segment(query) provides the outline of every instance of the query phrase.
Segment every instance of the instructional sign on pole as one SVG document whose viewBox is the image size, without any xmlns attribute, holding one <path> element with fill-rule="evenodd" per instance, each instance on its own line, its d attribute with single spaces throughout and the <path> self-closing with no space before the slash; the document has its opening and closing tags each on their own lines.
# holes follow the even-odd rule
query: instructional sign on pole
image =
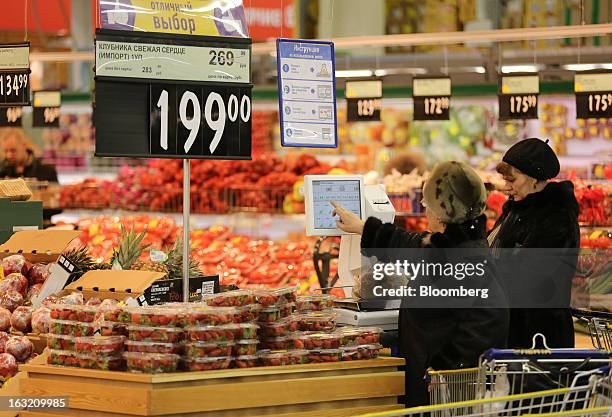
<svg viewBox="0 0 612 417">
<path fill-rule="evenodd" d="M 29 42 L 18 44 L 0 44 L 0 107 L 26 106 L 30 106 L 30 94 L 29 77 L 30 73 L 29 62 Z"/>
<path fill-rule="evenodd" d="M 451 90 L 451 79 L 448 77 L 414 77 L 413 83 L 414 120 L 449 120 L 449 114 Z"/>
<path fill-rule="evenodd" d="M 538 119 L 538 113 L 539 78 L 537 74 L 517 75 L 502 75 L 500 78 L 500 89 L 498 97 L 499 109 L 499 120 L 524 119 Z"/>
<path fill-rule="evenodd" d="M 209 37 L 99 30 L 96 35 L 96 86 L 94 106 L 94 117 L 96 128 L 96 156 L 111 156 L 223 159 L 251 159 L 251 117 L 252 111 L 250 74 L 251 40 L 239 38 Z"/>
<path fill-rule="evenodd" d="M 282 146 L 293 147 L 333 148 L 338 146 L 337 135 L 337 126 L 335 84 L 334 46 L 332 42 L 277 39 L 277 59 L 281 142 Z"/>
<path fill-rule="evenodd" d="M 598 118 L 612 118 L 612 71 L 601 71 L 596 71 L 575 74 L 574 82 L 576 103 L 576 111 L 578 119 Z"/>
<path fill-rule="evenodd" d="M 347 100 L 347 122 L 368 121 L 380 121 L 382 102 L 382 80 L 364 80 L 362 81 L 347 81 L 345 87 L 345 96 Z"/>
</svg>

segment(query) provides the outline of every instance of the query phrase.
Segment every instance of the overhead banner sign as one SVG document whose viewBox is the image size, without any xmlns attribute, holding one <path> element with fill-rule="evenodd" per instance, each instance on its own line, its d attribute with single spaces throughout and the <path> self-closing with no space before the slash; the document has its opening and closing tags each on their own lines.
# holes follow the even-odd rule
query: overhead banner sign
<svg viewBox="0 0 612 417">
<path fill-rule="evenodd" d="M 539 78 L 537 74 L 517 75 L 500 75 L 500 87 L 498 96 L 499 110 L 499 120 L 524 119 L 538 119 L 538 113 Z"/>
<path fill-rule="evenodd" d="M 332 42 L 277 39 L 277 62 L 279 97 L 279 106 L 281 141 L 282 146 L 293 147 L 333 148 L 338 147 L 335 84 L 335 69 L 334 46 Z"/>
<path fill-rule="evenodd" d="M 574 77 L 574 85 L 576 101 L 576 113 L 578 119 L 599 118 L 612 118 L 612 71 L 600 71 L 576 73 Z"/>
<path fill-rule="evenodd" d="M 205 37 L 159 34 L 134 34 L 126 32 L 99 30 L 96 35 L 96 48 L 94 117 L 96 128 L 96 156 L 111 156 L 223 159 L 251 159 L 251 117 L 252 111 L 250 69 L 251 39 L 216 37 Z"/>
<path fill-rule="evenodd" d="M 228 0 L 162 0 L 158 1 L 142 0 L 99 0 L 99 5 L 101 29 L 123 30 L 137 32 L 156 32 L 189 35 L 212 36 L 226 36 L 247 38 L 249 35 L 242 1 Z"/>
<path fill-rule="evenodd" d="M 449 120 L 449 114 L 451 90 L 451 79 L 448 77 L 414 77 L 413 83 L 414 120 Z"/>
<path fill-rule="evenodd" d="M 382 80 L 364 80 L 362 81 L 347 81 L 345 87 L 345 95 L 347 102 L 347 121 L 351 122 L 366 121 L 380 121 L 382 105 Z"/>
<path fill-rule="evenodd" d="M 12 44 L 0 44 L 0 107 L 25 106 L 30 106 L 30 86 L 29 79 L 30 75 L 29 60 L 29 41 L 28 43 Z"/>
<path fill-rule="evenodd" d="M 32 127 L 55 128 L 59 126 L 61 99 L 61 91 L 35 91 L 33 94 L 33 119 Z"/>
<path fill-rule="evenodd" d="M 22 107 L 2 107 L 0 110 L 0 127 L 22 127 L 22 118 L 23 112 Z"/>
</svg>

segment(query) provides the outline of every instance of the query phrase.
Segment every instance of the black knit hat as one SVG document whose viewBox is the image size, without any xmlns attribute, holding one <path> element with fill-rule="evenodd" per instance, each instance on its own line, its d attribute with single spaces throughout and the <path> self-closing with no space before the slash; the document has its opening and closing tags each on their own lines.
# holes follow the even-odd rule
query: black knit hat
<svg viewBox="0 0 612 417">
<path fill-rule="evenodd" d="M 537 138 L 530 138 L 521 141 L 512 146 L 505 154 L 502 160 L 527 175 L 538 180 L 546 180 L 556 177 L 560 171 L 560 162 L 552 149 L 548 144 L 548 140 L 545 142 Z"/>
</svg>

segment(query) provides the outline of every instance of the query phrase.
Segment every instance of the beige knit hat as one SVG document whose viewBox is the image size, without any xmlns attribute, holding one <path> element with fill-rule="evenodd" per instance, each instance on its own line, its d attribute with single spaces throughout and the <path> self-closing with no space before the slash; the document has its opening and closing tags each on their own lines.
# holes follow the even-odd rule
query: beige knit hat
<svg viewBox="0 0 612 417">
<path fill-rule="evenodd" d="M 437 164 L 431 173 L 424 186 L 423 192 L 425 205 L 445 224 L 453 223 L 460 224 L 468 220 L 475 219 L 485 211 L 487 194 L 484 184 L 476 172 L 469 166 L 462 162 L 450 161 Z"/>
</svg>

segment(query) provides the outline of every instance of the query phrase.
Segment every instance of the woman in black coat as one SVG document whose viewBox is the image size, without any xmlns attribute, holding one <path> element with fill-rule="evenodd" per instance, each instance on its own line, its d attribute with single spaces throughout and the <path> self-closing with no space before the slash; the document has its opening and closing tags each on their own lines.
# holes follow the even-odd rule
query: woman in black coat
<svg viewBox="0 0 612 417">
<path fill-rule="evenodd" d="M 429 404 L 428 386 L 425 378 L 428 369 L 448 370 L 476 366 L 480 355 L 488 348 L 504 348 L 508 323 L 508 312 L 503 308 L 493 308 L 473 305 L 469 308 L 410 308 L 410 301 L 403 300 L 399 318 L 400 353 L 406 359 L 405 400 L 406 406 L 416 406 Z M 335 211 L 339 216 L 338 227 L 345 231 L 362 235 L 361 242 L 362 251 L 366 252 L 370 249 L 401 248 L 479 248 L 480 253 L 488 251 L 486 239 L 486 217 L 482 214 L 485 207 L 486 193 L 483 183 L 474 170 L 465 164 L 453 161 L 440 164 L 433 170 L 423 190 L 425 206 L 431 233 L 418 233 L 407 231 L 392 224 L 383 224 L 379 219 L 369 218 L 364 222 L 351 212 L 334 203 Z"/>
<path fill-rule="evenodd" d="M 489 236 L 489 243 L 494 252 L 507 253 L 502 249 L 517 249 L 526 255 L 516 261 L 519 262 L 527 257 L 536 258 L 538 252 L 534 250 L 530 253 L 527 249 L 558 248 L 559 258 L 550 260 L 545 276 L 536 277 L 540 284 L 541 292 L 545 292 L 544 283 L 549 282 L 548 291 L 552 286 L 565 288 L 568 305 L 554 308 L 515 308 L 511 309 L 508 343 L 509 348 L 531 348 L 534 334 L 539 333 L 544 334 L 548 346 L 552 348 L 574 348 L 574 328 L 569 302 L 570 295 L 569 291 L 574 272 L 580 240 L 580 233 L 578 221 L 578 203 L 574 195 L 573 185 L 570 181 L 548 182 L 560 172 L 559 162 L 554 152 L 547 143 L 535 138 L 519 141 L 507 151 L 497 169 L 503 176 L 506 182 L 506 191 L 510 198 L 503 207 L 503 212 Z M 569 267 L 560 263 L 565 262 L 569 259 Z"/>
</svg>

